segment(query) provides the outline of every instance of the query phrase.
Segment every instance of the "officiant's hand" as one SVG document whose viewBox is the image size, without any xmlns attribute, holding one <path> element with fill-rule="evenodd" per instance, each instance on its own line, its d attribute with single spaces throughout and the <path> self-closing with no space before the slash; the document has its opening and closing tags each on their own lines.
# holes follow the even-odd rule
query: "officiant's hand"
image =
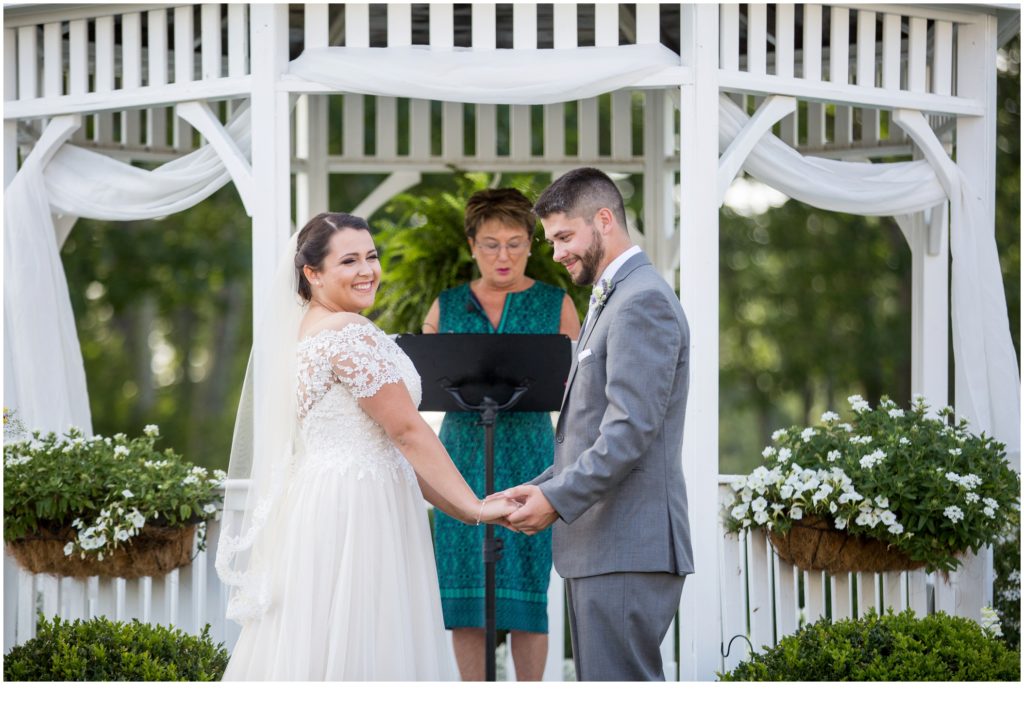
<svg viewBox="0 0 1024 701">
<path fill-rule="evenodd" d="M 506 519 L 510 528 L 528 535 L 533 535 L 546 529 L 558 518 L 558 514 L 538 487 L 533 485 L 521 485 L 504 491 L 501 495 L 522 504 L 520 508 L 508 515 Z"/>
</svg>

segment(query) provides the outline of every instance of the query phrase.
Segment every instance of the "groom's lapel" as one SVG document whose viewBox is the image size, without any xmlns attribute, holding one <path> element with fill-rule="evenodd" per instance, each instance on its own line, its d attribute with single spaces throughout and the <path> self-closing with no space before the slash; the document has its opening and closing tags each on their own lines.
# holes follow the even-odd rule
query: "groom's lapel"
<svg viewBox="0 0 1024 701">
<path fill-rule="evenodd" d="M 575 378 L 579 365 L 578 356 L 584 350 L 596 326 L 600 316 L 612 295 L 621 283 L 635 270 L 645 264 L 649 265 L 650 261 L 642 251 L 627 260 L 613 278 L 612 285 L 604 304 L 596 309 L 592 319 L 588 320 L 584 331 L 584 335 L 577 344 L 576 353 L 572 360 L 572 364 L 570 374 L 567 380 L 560 411 L 564 411 L 571 387 Z M 558 421 L 561 422 L 561 413 Z"/>
</svg>

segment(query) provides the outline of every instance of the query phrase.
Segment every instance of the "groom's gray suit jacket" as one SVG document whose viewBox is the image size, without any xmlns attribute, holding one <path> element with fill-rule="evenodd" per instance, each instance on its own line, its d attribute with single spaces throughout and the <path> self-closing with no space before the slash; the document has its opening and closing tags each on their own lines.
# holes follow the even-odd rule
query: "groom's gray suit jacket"
<svg viewBox="0 0 1024 701">
<path fill-rule="evenodd" d="M 557 426 L 554 464 L 534 480 L 560 517 L 553 526 L 553 563 L 562 578 L 577 578 L 617 572 L 665 572 L 683 575 L 693 572 L 686 493 L 681 464 L 681 447 L 688 387 L 689 328 L 678 299 L 642 252 L 627 260 L 615 275 L 606 302 L 588 322 L 577 345 Z"/>
</svg>

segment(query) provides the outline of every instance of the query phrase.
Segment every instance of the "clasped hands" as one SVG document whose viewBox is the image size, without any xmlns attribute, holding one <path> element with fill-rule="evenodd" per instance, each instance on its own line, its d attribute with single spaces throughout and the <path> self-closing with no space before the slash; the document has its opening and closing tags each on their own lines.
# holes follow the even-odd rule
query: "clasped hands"
<svg viewBox="0 0 1024 701">
<path fill-rule="evenodd" d="M 533 535 L 546 529 L 558 518 L 558 515 L 538 486 L 525 484 L 486 496 L 485 507 L 488 517 L 485 521 L 503 526 L 513 531 Z"/>
</svg>

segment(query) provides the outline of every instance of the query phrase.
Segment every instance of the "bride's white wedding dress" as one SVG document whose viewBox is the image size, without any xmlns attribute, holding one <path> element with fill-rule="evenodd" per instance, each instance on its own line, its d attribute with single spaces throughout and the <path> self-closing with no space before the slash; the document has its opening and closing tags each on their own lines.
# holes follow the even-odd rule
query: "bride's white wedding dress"
<svg viewBox="0 0 1024 701">
<path fill-rule="evenodd" d="M 420 380 L 409 358 L 373 324 L 353 323 L 339 330 L 323 330 L 298 342 L 298 406 L 305 452 L 291 470 L 281 499 L 267 522 L 265 538 L 254 553 L 271 573 L 269 610 L 244 626 L 223 679 L 228 680 L 456 680 L 458 676 L 442 619 L 436 570 L 424 501 L 412 468 L 378 425 L 358 406 L 357 399 L 374 395 L 385 383 L 404 382 L 417 405 L 421 396 Z"/>
</svg>

